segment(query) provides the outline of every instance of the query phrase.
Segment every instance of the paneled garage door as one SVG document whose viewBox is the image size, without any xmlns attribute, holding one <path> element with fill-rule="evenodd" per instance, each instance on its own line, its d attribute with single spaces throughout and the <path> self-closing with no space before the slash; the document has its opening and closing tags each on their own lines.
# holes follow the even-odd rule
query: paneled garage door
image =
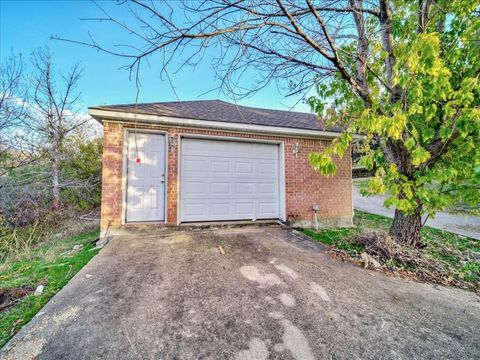
<svg viewBox="0 0 480 360">
<path fill-rule="evenodd" d="M 180 222 L 202 221 L 266 219 L 279 218 L 280 201 L 279 192 L 279 145 L 275 144 L 216 140 L 193 138 L 184 138 L 181 142 L 180 205 Z"/>
</svg>

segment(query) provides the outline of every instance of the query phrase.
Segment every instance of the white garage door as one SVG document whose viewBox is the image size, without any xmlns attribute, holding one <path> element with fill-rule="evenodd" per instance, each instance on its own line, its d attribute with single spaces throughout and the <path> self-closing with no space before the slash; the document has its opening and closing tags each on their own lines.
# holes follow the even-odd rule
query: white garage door
<svg viewBox="0 0 480 360">
<path fill-rule="evenodd" d="M 279 218 L 279 146 L 275 144 L 266 144 L 247 142 L 212 140 L 187 138 L 181 140 L 180 209 L 180 222 L 199 221 L 267 219 Z"/>
</svg>

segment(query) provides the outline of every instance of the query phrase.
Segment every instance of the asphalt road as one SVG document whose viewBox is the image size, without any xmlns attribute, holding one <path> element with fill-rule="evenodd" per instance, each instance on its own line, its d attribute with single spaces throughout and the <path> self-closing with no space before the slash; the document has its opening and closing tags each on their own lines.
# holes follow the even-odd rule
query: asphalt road
<svg viewBox="0 0 480 360">
<path fill-rule="evenodd" d="M 438 212 L 435 217 L 427 219 L 426 225 L 435 228 L 447 231 L 475 239 L 480 240 L 480 217 L 455 214 L 451 214 L 447 212 Z M 389 209 L 383 206 L 385 198 L 384 196 L 373 196 L 365 197 L 360 194 L 360 190 L 354 186 L 353 191 L 353 196 L 354 208 L 363 211 L 375 214 L 386 216 L 393 218 L 394 214 L 394 208 Z"/>
</svg>

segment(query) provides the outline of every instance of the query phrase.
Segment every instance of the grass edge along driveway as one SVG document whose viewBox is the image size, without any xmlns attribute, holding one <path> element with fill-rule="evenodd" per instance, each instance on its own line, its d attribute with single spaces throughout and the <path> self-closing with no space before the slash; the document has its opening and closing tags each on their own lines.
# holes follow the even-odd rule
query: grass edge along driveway
<svg viewBox="0 0 480 360">
<path fill-rule="evenodd" d="M 4 346 L 25 324 L 29 322 L 42 307 L 59 291 L 68 283 L 70 279 L 92 259 L 98 252 L 93 243 L 98 237 L 99 231 L 95 230 L 45 244 L 20 257 L 0 263 L 0 289 L 11 288 L 28 288 L 33 289 L 28 295 L 18 300 L 15 304 L 0 312 L 0 347 Z M 42 295 L 36 296 L 32 293 L 38 285 L 45 285 Z M 71 251 L 75 245 L 81 245 L 81 249 L 77 251 Z"/>
<path fill-rule="evenodd" d="M 437 279 L 432 278 L 427 280 L 446 285 L 452 285 L 467 289 L 474 290 L 480 288 L 480 241 L 445 231 L 425 226 L 421 229 L 422 240 L 426 246 L 418 252 L 427 261 L 442 270 Z M 355 210 L 354 221 L 355 228 L 331 229 L 325 229 L 317 232 L 310 229 L 303 230 L 304 234 L 334 249 L 338 249 L 347 255 L 348 260 L 358 262 L 361 253 L 365 251 L 365 246 L 355 241 L 357 236 L 376 231 L 382 233 L 387 233 L 393 219 L 386 217 Z M 403 275 L 409 274 L 413 277 L 431 270 L 394 260 L 383 264 L 384 269 Z"/>
</svg>

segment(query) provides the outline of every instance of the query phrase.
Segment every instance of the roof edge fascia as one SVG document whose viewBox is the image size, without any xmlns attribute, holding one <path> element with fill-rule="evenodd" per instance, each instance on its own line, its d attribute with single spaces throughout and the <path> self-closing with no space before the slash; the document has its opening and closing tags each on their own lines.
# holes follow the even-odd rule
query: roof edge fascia
<svg viewBox="0 0 480 360">
<path fill-rule="evenodd" d="M 218 121 L 201 120 L 186 118 L 164 116 L 148 114 L 137 114 L 136 117 L 134 113 L 128 112 L 106 110 L 95 108 L 89 108 L 88 111 L 90 115 L 99 122 L 108 121 L 126 123 L 139 123 L 155 125 L 162 125 L 172 127 L 203 128 L 217 130 L 276 135 L 296 136 L 303 137 L 326 139 L 332 139 L 337 137 L 342 133 L 338 132 L 306 129 L 252 124 L 246 124 Z M 364 137 L 360 135 L 354 135 L 354 139 L 360 140 Z"/>
</svg>

